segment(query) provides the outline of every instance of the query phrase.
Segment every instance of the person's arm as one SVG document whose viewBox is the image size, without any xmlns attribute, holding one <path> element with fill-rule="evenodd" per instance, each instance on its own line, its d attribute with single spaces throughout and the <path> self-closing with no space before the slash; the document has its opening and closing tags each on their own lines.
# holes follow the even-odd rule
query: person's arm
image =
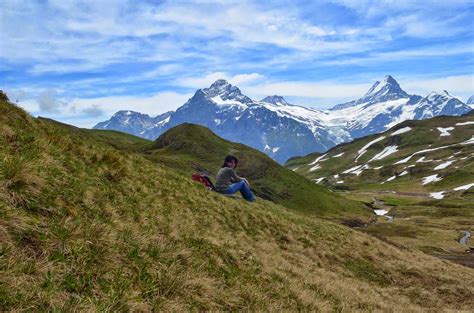
<svg viewBox="0 0 474 313">
<path fill-rule="evenodd" d="M 250 188 L 250 185 L 246 178 L 240 177 L 236 174 L 234 170 L 232 168 L 232 173 L 231 180 L 234 182 L 244 181 Z"/>
<path fill-rule="evenodd" d="M 237 175 L 233 169 L 230 169 L 230 175 L 231 181 L 235 183 L 235 182 L 239 182 L 243 179 Z"/>
</svg>

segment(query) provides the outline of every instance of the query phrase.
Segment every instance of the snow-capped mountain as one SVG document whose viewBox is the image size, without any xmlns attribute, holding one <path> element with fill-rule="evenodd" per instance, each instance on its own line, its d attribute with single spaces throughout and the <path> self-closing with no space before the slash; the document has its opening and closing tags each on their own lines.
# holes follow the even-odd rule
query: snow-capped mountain
<svg viewBox="0 0 474 313">
<path fill-rule="evenodd" d="M 423 119 L 430 118 L 435 116 L 444 115 L 461 115 L 470 111 L 471 110 L 470 106 L 465 104 L 458 99 L 452 96 L 445 90 L 441 94 L 435 93 L 437 92 L 432 92 L 418 102 L 414 111 L 414 119 Z"/>
<path fill-rule="evenodd" d="M 206 126 L 223 138 L 245 144 L 265 152 L 279 162 L 283 162 L 294 153 L 303 153 L 313 151 L 324 151 L 333 145 L 322 136 L 317 135 L 305 124 L 276 110 L 275 108 L 295 107 L 288 104 L 282 104 L 278 105 L 270 103 L 254 101 L 241 93 L 240 89 L 224 80 L 218 80 L 208 88 L 200 89 L 186 103 L 171 114 L 165 123 L 150 128 L 144 137 L 154 139 L 161 133 L 174 126 L 187 122 Z M 298 108 L 310 111 L 301 107 Z M 283 103 L 287 103 L 281 98 Z"/>
<path fill-rule="evenodd" d="M 466 104 L 469 105 L 474 108 L 474 95 L 473 95 L 467 100 Z"/>
<path fill-rule="evenodd" d="M 423 119 L 441 115 L 461 115 L 470 111 L 472 108 L 446 92 L 439 94 L 433 92 L 425 97 L 407 94 L 393 77 L 387 76 L 381 81 L 377 81 L 362 98 L 338 105 L 327 111 L 321 111 L 290 104 L 282 97 L 277 95 L 266 97 L 259 101 L 252 100 L 241 92 L 239 88 L 222 79 L 215 82 L 208 88 L 199 89 L 186 103 L 175 111 L 154 117 L 130 111 L 118 111 L 110 120 L 98 124 L 93 128 L 118 130 L 153 140 L 169 128 L 187 122 L 206 126 L 220 136 L 229 140 L 243 143 L 266 153 L 281 164 L 294 155 L 303 155 L 313 152 L 323 152 L 338 144 L 371 134 L 382 132 L 406 119 Z"/>
<path fill-rule="evenodd" d="M 376 81 L 368 91 L 362 98 L 345 103 L 334 106 L 331 110 L 338 110 L 363 104 L 367 106 L 373 104 L 410 97 L 404 90 L 402 90 L 397 81 L 391 76 L 387 74 L 382 81 Z"/>
<path fill-rule="evenodd" d="M 424 98 L 417 95 L 410 95 L 403 91 L 394 78 L 388 75 L 380 82 L 376 82 L 362 98 L 333 107 L 328 113 L 327 118 L 324 124 L 327 128 L 329 132 L 335 135 L 339 134 L 339 143 L 366 136 L 372 134 L 382 132 L 405 120 L 422 119 L 428 118 L 440 115 L 461 115 L 469 112 L 471 108 L 445 91 L 441 95 L 433 92 Z"/>
<path fill-rule="evenodd" d="M 99 123 L 93 128 L 98 129 L 104 129 L 115 130 L 131 134 L 142 137 L 149 138 L 147 131 L 157 126 L 161 123 L 165 123 L 167 118 L 171 115 L 171 111 L 154 117 L 150 117 L 149 115 L 137 112 L 131 111 L 118 111 L 107 121 Z"/>
</svg>

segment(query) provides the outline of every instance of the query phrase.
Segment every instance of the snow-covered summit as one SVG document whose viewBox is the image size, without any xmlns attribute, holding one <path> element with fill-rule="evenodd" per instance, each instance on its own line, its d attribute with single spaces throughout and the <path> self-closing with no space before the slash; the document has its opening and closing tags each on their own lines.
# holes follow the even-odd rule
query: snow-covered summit
<svg viewBox="0 0 474 313">
<path fill-rule="evenodd" d="M 282 96 L 274 95 L 272 96 L 268 96 L 261 100 L 260 101 L 260 102 L 264 102 L 273 104 L 278 105 L 290 105 Z"/>
<path fill-rule="evenodd" d="M 331 110 L 337 110 L 359 105 L 361 104 L 370 105 L 377 103 L 393 100 L 396 100 L 404 98 L 408 99 L 410 96 L 403 90 L 395 79 L 391 75 L 386 75 L 382 81 L 376 81 L 368 91 L 362 98 L 345 103 L 334 106 Z"/>
<path fill-rule="evenodd" d="M 414 116 L 413 114 L 412 119 L 422 119 L 429 118 L 440 115 L 461 115 L 469 112 L 471 109 L 470 105 L 465 104 L 457 98 L 451 95 L 445 90 L 441 93 L 433 92 L 429 93 L 426 97 L 422 98 L 418 103 L 414 104 L 415 109 L 413 110 Z"/>
<path fill-rule="evenodd" d="M 471 105 L 471 107 L 474 107 L 474 95 L 473 95 L 467 100 L 466 104 Z"/>
<path fill-rule="evenodd" d="M 219 79 L 212 84 L 209 88 L 202 89 L 203 93 L 215 102 L 231 100 L 246 104 L 254 102 L 248 97 L 242 94 L 239 88 L 230 84 L 230 83 L 223 79 Z"/>
<path fill-rule="evenodd" d="M 449 97 L 453 97 L 452 96 L 447 90 L 443 90 L 442 95 Z"/>
<path fill-rule="evenodd" d="M 157 124 L 161 123 L 165 120 L 170 116 L 172 112 L 167 112 L 154 117 L 148 116 L 150 115 L 128 110 L 122 110 L 117 112 L 108 120 L 97 124 L 94 128 L 97 129 L 111 129 L 128 133 L 138 136 L 144 137 L 146 132 Z"/>
<path fill-rule="evenodd" d="M 391 90 L 392 89 L 396 89 L 396 91 L 400 91 L 401 89 L 398 83 L 392 76 L 388 75 L 386 75 L 382 81 L 376 81 L 366 94 L 366 96 L 371 95 L 380 94 L 380 93 L 384 94 Z"/>
<path fill-rule="evenodd" d="M 144 115 L 148 116 L 149 115 L 145 114 L 139 112 L 127 110 L 121 110 L 119 111 L 118 111 L 111 117 L 116 118 L 125 118 L 133 115 L 144 116 Z"/>
</svg>

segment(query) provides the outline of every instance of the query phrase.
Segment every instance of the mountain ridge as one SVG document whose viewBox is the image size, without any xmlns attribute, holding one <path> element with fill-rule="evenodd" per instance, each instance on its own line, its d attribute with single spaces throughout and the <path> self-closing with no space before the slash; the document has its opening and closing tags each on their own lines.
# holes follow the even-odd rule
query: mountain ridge
<svg viewBox="0 0 474 313">
<path fill-rule="evenodd" d="M 209 88 L 198 89 L 188 101 L 176 110 L 157 117 L 140 121 L 135 129 L 121 119 L 100 123 L 93 127 L 99 129 L 111 129 L 128 132 L 149 139 L 155 139 L 166 130 L 181 123 L 189 122 L 205 126 L 224 138 L 234 141 L 238 141 L 264 152 L 271 157 L 281 163 L 296 155 L 302 155 L 315 151 L 323 152 L 340 143 L 374 133 L 381 132 L 406 119 L 422 119 L 442 114 L 460 115 L 472 109 L 458 99 L 448 94 L 431 94 L 425 97 L 407 94 L 392 76 L 386 75 L 383 80 L 375 82 L 363 97 L 334 107 L 326 111 L 319 111 L 288 103 L 283 97 L 276 95 L 266 97 L 259 101 L 255 101 L 244 95 L 239 88 L 222 79 L 217 80 Z"/>
</svg>

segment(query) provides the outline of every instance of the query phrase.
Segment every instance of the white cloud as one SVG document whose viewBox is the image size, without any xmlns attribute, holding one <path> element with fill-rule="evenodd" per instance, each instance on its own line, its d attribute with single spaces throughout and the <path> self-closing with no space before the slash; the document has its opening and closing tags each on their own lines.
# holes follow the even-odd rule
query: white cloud
<svg viewBox="0 0 474 313">
<path fill-rule="evenodd" d="M 446 90 L 451 94 L 460 98 L 464 102 L 470 95 L 474 94 L 474 75 L 459 75 L 455 76 L 449 76 L 441 78 L 413 78 L 401 79 L 400 83 L 405 90 L 409 93 L 415 93 L 424 96 L 433 91 L 440 93 L 444 90 Z"/>
<path fill-rule="evenodd" d="M 83 113 L 87 116 L 94 117 L 99 117 L 104 116 L 105 112 L 104 111 L 98 104 L 94 104 L 89 107 L 84 108 L 80 111 Z"/>
<path fill-rule="evenodd" d="M 349 83 L 331 82 L 327 81 L 319 82 L 305 82 L 285 81 L 283 82 L 272 82 L 259 84 L 243 88 L 245 92 L 257 98 L 260 98 L 269 95 L 277 95 L 289 97 L 299 97 L 319 99 L 339 99 L 344 98 L 351 99 L 361 97 L 370 87 L 370 83 L 357 83 L 353 84 Z"/>
<path fill-rule="evenodd" d="M 385 52 L 375 52 L 369 53 L 362 57 L 338 58 L 340 59 L 325 61 L 320 62 L 327 65 L 365 65 L 379 63 L 398 61 L 409 59 L 439 57 L 446 57 L 473 53 L 473 47 L 468 45 L 462 44 L 464 45 L 438 45 L 426 47 L 422 47 L 415 49 L 408 49 Z"/>
<path fill-rule="evenodd" d="M 241 88 L 244 93 L 255 99 L 259 99 L 269 95 L 278 95 L 294 99 L 294 104 L 306 105 L 320 108 L 333 106 L 333 105 L 362 97 L 368 90 L 375 81 L 375 79 L 370 80 L 346 82 L 337 81 L 323 81 L 315 82 L 301 81 L 263 82 L 256 84 L 248 85 Z M 474 75 L 459 75 L 455 76 L 449 76 L 442 78 L 416 78 L 396 77 L 402 88 L 410 94 L 416 94 L 425 96 L 432 91 L 441 92 L 445 90 L 465 101 L 470 95 L 474 94 Z"/>
<path fill-rule="evenodd" d="M 31 64 L 30 72 L 34 74 L 52 73 L 93 72 L 112 64 L 139 61 L 181 61 L 189 57 L 217 59 L 221 61 L 227 57 L 223 50 L 231 53 L 261 45 L 272 45 L 299 51 L 317 54 L 343 51 L 364 51 L 366 42 L 360 38 L 356 38 L 344 31 L 342 37 L 334 37 L 340 31 L 332 26 L 314 24 L 300 19 L 298 10 L 293 6 L 284 7 L 278 6 L 265 9 L 247 2 L 229 2 L 202 4 L 186 2 L 170 2 L 157 5 L 142 3 L 119 1 L 86 1 L 80 2 L 70 1 L 28 2 L 19 3 L 8 1 L 2 5 L 2 31 L 4 38 L 2 49 L 2 57 L 15 62 L 27 62 Z M 218 49 L 210 49 L 209 45 L 215 45 Z"/>
<path fill-rule="evenodd" d="M 442 16 L 432 16 L 428 19 L 422 12 L 417 12 L 409 15 L 391 17 L 381 26 L 384 28 L 392 32 L 399 32 L 399 34 L 416 38 L 425 38 L 451 36 L 466 30 L 465 26 L 458 22 L 462 15 L 449 18 Z"/>
<path fill-rule="evenodd" d="M 149 97 L 131 96 L 117 96 L 83 99 L 79 98 L 73 99 L 67 104 L 75 110 L 70 111 L 64 111 L 61 118 L 67 117 L 69 118 L 80 117 L 82 114 L 75 114 L 75 112 L 89 113 L 92 111 L 103 114 L 95 117 L 97 118 L 90 119 L 89 123 L 83 124 L 83 127 L 93 127 L 97 122 L 108 118 L 116 112 L 120 110 L 131 110 L 147 114 L 154 116 L 171 110 L 175 110 L 186 102 L 192 95 L 190 94 L 182 94 L 174 92 L 161 92 Z"/>
<path fill-rule="evenodd" d="M 204 76 L 196 77 L 186 77 L 177 79 L 175 82 L 177 85 L 192 88 L 205 88 L 210 86 L 214 82 L 219 79 L 224 79 L 234 85 L 240 86 L 244 85 L 260 80 L 264 78 L 264 76 L 258 73 L 255 73 L 231 75 L 223 72 L 212 72 Z"/>
<path fill-rule="evenodd" d="M 21 103 L 37 113 L 56 114 L 63 118 L 81 115 L 110 114 L 119 109 L 136 109 L 151 114 L 156 114 L 168 107 L 172 110 L 185 102 L 188 96 L 175 92 L 162 92 L 154 96 L 118 96 L 72 99 L 71 94 L 87 97 L 102 94 L 133 93 L 135 89 L 128 84 L 165 77 L 169 87 L 205 88 L 221 77 L 238 86 L 250 96 L 257 99 L 266 95 L 277 94 L 298 99 L 306 103 L 315 102 L 334 103 L 359 97 L 370 87 L 371 81 L 361 79 L 361 75 L 372 75 L 370 71 L 381 71 L 385 62 L 419 58 L 433 58 L 472 54 L 472 29 L 465 23 L 473 13 L 464 9 L 470 4 L 463 0 L 439 1 L 382 0 L 378 1 L 334 0 L 339 5 L 344 5 L 351 11 L 334 14 L 334 20 L 307 17 L 324 6 L 312 6 L 311 2 L 278 4 L 254 1 L 167 1 L 157 4 L 147 1 L 67 1 L 63 0 L 37 1 L 2 1 L 2 17 L 0 21 L 2 40 L 0 67 L 19 74 L 8 74 L 15 88 L 23 88 L 20 82 L 36 79 L 34 89 L 55 88 L 56 94 L 44 94 L 40 101 L 18 93 Z M 415 79 L 402 81 L 402 87 L 413 93 L 425 94 L 433 89 L 444 89 L 461 96 L 472 92 L 472 78 L 455 76 L 438 79 Z M 324 77 L 330 65 L 354 65 L 363 65 L 365 73 L 356 73 L 359 82 L 324 81 L 312 82 L 307 77 Z M 405 37 L 424 38 L 423 47 L 407 49 L 402 47 L 416 47 L 412 39 Z M 358 24 L 350 25 L 344 13 L 354 14 Z M 468 33 L 467 41 L 459 37 L 443 37 Z M 280 81 L 268 81 L 271 75 L 282 77 Z M 444 44 L 432 37 L 450 38 Z M 287 72 L 301 81 L 284 78 Z M 94 75 L 59 75 L 68 73 L 85 73 Z M 343 74 L 354 75 L 357 69 L 348 70 Z M 309 75 L 306 66 L 317 71 Z M 59 91 L 67 85 L 71 90 Z M 401 67 L 401 73 L 410 71 Z M 461 61 L 461 67 L 469 61 Z M 34 91 L 35 98 L 41 92 Z"/>
<path fill-rule="evenodd" d="M 38 98 L 29 98 L 18 102 L 17 104 L 35 116 L 39 116 L 48 117 L 78 126 L 90 128 L 99 122 L 109 118 L 116 112 L 120 110 L 131 110 L 147 114 L 153 116 L 176 109 L 185 103 L 192 95 L 187 93 L 167 92 L 160 92 L 150 96 L 116 96 L 89 98 L 75 98 L 71 99 L 57 98 L 57 92 L 54 90 L 47 90 L 42 92 Z M 6 93 L 10 96 L 12 94 Z"/>
<path fill-rule="evenodd" d="M 48 113 L 56 113 L 61 111 L 66 105 L 66 103 L 62 101 L 57 98 L 57 92 L 53 89 L 48 89 L 41 93 L 38 98 L 37 103 L 38 101 L 38 106 L 40 111 Z"/>
</svg>

